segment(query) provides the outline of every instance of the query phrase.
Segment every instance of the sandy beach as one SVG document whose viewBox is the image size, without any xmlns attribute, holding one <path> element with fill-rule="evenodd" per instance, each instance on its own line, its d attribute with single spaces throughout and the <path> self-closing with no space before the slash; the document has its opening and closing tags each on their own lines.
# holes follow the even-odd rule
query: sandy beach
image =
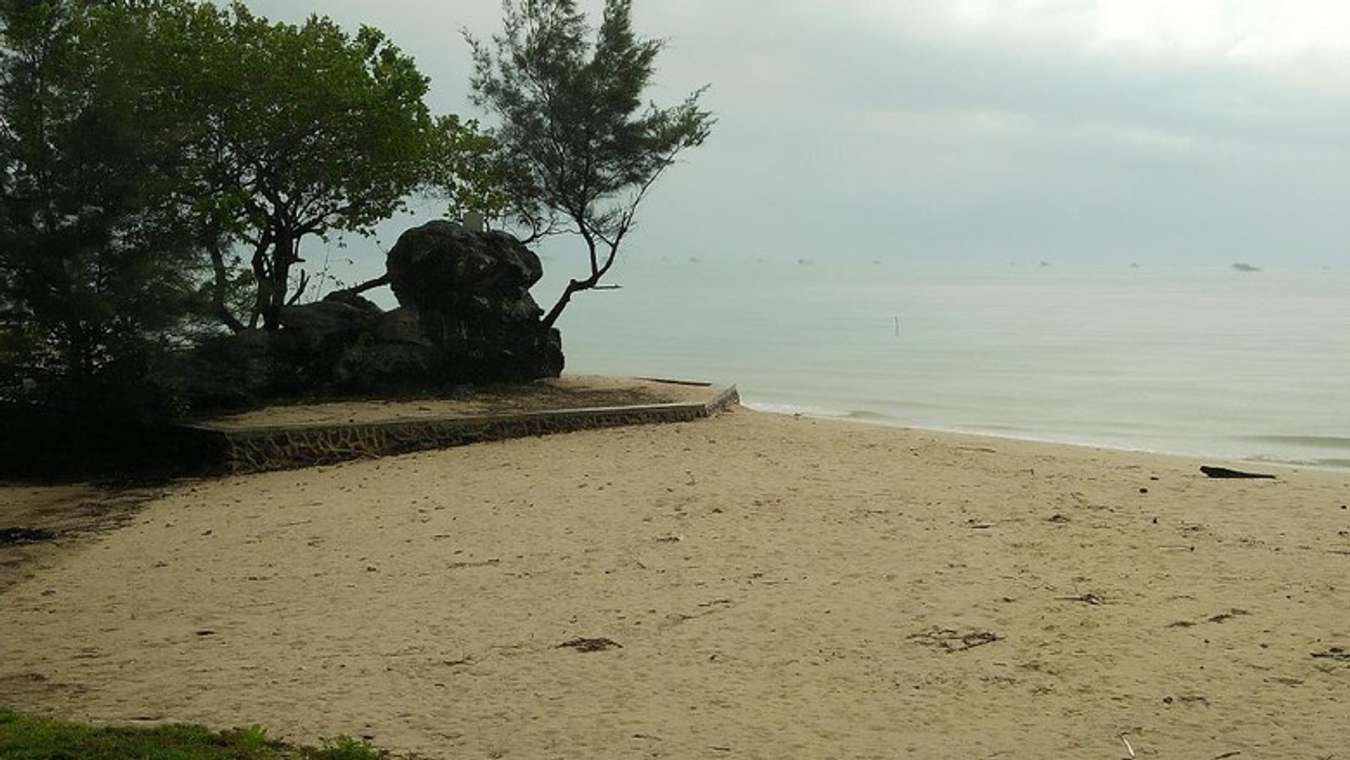
<svg viewBox="0 0 1350 760">
<path fill-rule="evenodd" d="M 283 739 L 361 734 L 392 750 L 432 758 L 1122 758 L 1126 739 L 1141 758 L 1350 758 L 1350 473 L 1280 470 L 1278 481 L 1210 481 L 1187 459 L 958 436 L 736 410 L 708 421 L 524 439 L 338 466 L 173 485 L 120 528 L 54 550 L 31 577 L 0 593 L 0 704 L 69 718 L 116 722 L 191 721 L 218 727 L 262 723 Z"/>
</svg>

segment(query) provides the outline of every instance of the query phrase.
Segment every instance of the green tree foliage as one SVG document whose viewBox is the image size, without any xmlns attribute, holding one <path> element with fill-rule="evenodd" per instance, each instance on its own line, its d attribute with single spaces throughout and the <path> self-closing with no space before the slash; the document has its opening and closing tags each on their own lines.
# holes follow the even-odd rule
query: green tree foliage
<svg viewBox="0 0 1350 760">
<path fill-rule="evenodd" d="M 464 33 L 473 51 L 475 74 L 472 81 L 476 103 L 495 115 L 500 122 L 493 135 L 500 146 L 498 162 L 489 172 L 504 189 L 500 213 L 527 228 L 530 238 L 564 231 L 579 236 L 587 246 L 589 269 L 585 277 L 571 280 L 544 322 L 552 326 L 575 293 L 594 288 L 611 268 L 621 245 L 633 228 L 636 211 L 657 179 L 674 163 L 681 151 L 702 145 L 715 121 L 699 104 L 702 88 L 674 107 L 643 106 L 643 93 L 651 82 L 663 41 L 638 38 L 631 25 L 631 0 L 606 0 L 599 29 L 592 30 L 574 0 L 504 0 L 504 31 L 487 43 Z"/>
<path fill-rule="evenodd" d="M 116 377 L 133 384 L 144 378 L 153 353 L 185 344 L 210 321 L 237 330 L 260 325 L 276 329 L 282 308 L 305 297 L 312 283 L 301 255 L 302 242 L 336 233 L 364 233 L 402 208 L 408 195 L 422 188 L 450 188 L 465 208 L 505 204 L 489 157 L 496 143 L 453 116 L 432 115 L 424 100 L 429 85 L 412 60 L 372 27 L 348 35 L 331 20 L 315 16 L 300 24 L 273 23 L 236 4 L 225 8 L 197 0 L 0 0 L 0 396 L 12 398 L 34 380 L 41 389 L 77 388 L 89 406 L 109 397 L 108 382 Z"/>
<path fill-rule="evenodd" d="M 0 395 L 13 399 L 32 383 L 54 400 L 84 409 L 136 408 L 134 394 L 153 354 L 184 334 L 201 311 L 198 295 L 202 272 L 196 238 L 185 222 L 177 177 L 182 171 L 181 132 L 170 115 L 148 106 L 143 98 L 146 49 L 99 20 L 103 15 L 122 12 L 118 7 L 53 0 L 0 0 L 0 354 Z"/>
<path fill-rule="evenodd" d="M 275 23 L 254 15 L 240 2 L 227 9 L 188 0 L 169 0 L 150 10 L 156 22 L 146 28 L 160 50 L 166 97 L 179 98 L 197 114 L 194 173 L 197 218 L 213 239 L 245 243 L 247 261 L 236 261 L 228 246 L 211 247 L 217 313 L 235 330 L 259 324 L 276 329 L 281 309 L 305 296 L 310 280 L 300 251 L 303 240 L 341 232 L 364 234 L 403 208 L 407 196 L 427 186 L 455 184 L 455 166 L 466 165 L 465 153 L 491 149 L 472 126 L 452 116 L 433 116 L 424 100 L 430 84 L 413 62 L 378 30 L 365 26 L 351 36 L 328 18 L 313 16 L 301 24 Z M 233 314 L 227 295 L 245 263 L 254 283 L 253 301 L 244 315 Z"/>
</svg>

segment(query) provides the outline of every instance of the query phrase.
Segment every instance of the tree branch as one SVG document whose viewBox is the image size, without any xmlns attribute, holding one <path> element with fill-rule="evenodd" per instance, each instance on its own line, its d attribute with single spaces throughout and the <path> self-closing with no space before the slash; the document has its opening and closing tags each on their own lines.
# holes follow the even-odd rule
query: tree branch
<svg viewBox="0 0 1350 760">
<path fill-rule="evenodd" d="M 285 303 L 286 306 L 294 306 L 300 299 L 308 288 L 310 283 L 310 279 L 306 271 L 302 269 L 300 272 L 296 290 Z"/>
<path fill-rule="evenodd" d="M 391 282 L 387 274 L 352 287 L 340 290 L 334 292 L 358 295 L 369 290 L 389 284 Z"/>
</svg>

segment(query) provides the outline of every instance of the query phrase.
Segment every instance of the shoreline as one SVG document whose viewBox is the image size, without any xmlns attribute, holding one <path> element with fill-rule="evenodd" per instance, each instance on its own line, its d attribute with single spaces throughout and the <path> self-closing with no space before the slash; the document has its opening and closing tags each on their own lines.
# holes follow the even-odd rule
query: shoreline
<svg viewBox="0 0 1350 760">
<path fill-rule="evenodd" d="M 1334 464 L 1317 460 L 1289 460 L 1265 458 L 1260 456 L 1235 456 L 1224 454 L 1151 448 L 1142 446 L 1116 445 L 1100 442 L 1066 440 L 1047 433 L 1043 437 L 1033 433 L 1022 434 L 989 429 L 971 428 L 967 429 L 911 424 L 887 414 L 862 410 L 843 411 L 774 402 L 742 400 L 743 407 L 760 413 L 883 427 L 903 430 L 959 436 L 970 436 L 998 440 L 1071 447 L 1109 452 L 1134 453 L 1193 459 L 1210 459 L 1217 461 L 1297 470 L 1301 469 L 1350 474 L 1350 464 Z"/>
</svg>

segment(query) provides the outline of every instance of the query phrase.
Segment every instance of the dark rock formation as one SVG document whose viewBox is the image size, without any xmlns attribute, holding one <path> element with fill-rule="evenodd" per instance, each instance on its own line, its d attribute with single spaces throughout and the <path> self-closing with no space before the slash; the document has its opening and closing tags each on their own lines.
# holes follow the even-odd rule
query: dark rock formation
<svg viewBox="0 0 1350 760">
<path fill-rule="evenodd" d="M 563 368 L 560 333 L 541 324 L 543 312 L 528 291 L 543 276 L 539 258 L 512 236 L 497 232 L 472 232 L 449 222 L 432 222 L 406 232 L 387 256 L 385 278 L 402 307 L 387 313 L 354 291 L 340 291 L 314 303 L 282 309 L 279 331 L 249 330 L 210 342 L 185 357 L 172 374 L 184 378 L 184 393 L 194 408 L 235 406 L 269 398 L 301 395 L 406 393 L 472 383 L 523 381 L 559 375 Z"/>
<path fill-rule="evenodd" d="M 432 222 L 404 233 L 387 257 L 389 283 L 400 304 L 410 313 L 403 318 L 407 324 L 416 319 L 420 336 L 439 349 L 450 364 L 449 373 L 461 381 L 475 382 L 558 376 L 564 366 L 559 332 L 542 327 L 543 312 L 528 291 L 542 276 L 542 266 L 537 256 L 513 237 L 499 232 L 476 233 L 447 222 Z"/>
<path fill-rule="evenodd" d="M 542 277 L 542 266 L 538 257 L 512 236 L 499 232 L 473 233 L 458 225 L 442 221 L 434 221 L 404 233 L 388 255 L 386 265 L 391 288 L 401 304 L 425 307 L 443 304 L 463 296 L 496 297 L 506 301 L 528 298 L 528 289 Z"/>
<path fill-rule="evenodd" d="M 347 343 L 372 329 L 378 321 L 381 313 L 377 306 L 372 310 L 342 302 L 325 300 L 320 302 L 283 308 L 278 317 L 284 332 L 299 338 L 305 346 L 313 350 L 320 350 L 324 347 Z"/>
</svg>

